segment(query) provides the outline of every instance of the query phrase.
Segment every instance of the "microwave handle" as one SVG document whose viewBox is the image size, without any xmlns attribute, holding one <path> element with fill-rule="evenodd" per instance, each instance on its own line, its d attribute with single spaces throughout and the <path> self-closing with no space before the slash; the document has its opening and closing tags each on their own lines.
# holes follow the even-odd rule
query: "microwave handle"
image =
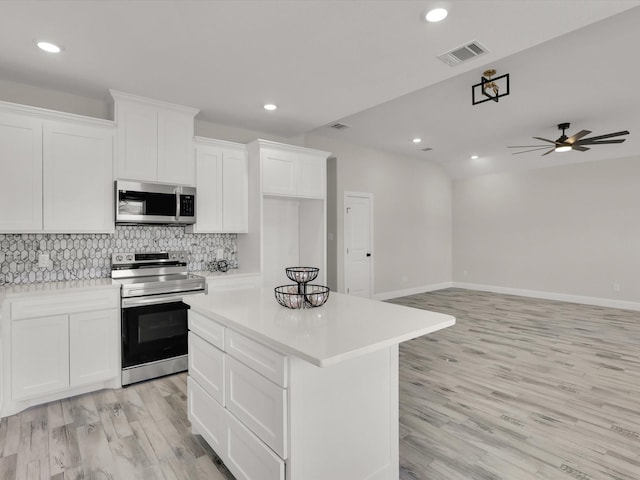
<svg viewBox="0 0 640 480">
<path fill-rule="evenodd" d="M 180 194 L 181 190 L 182 189 L 178 188 L 175 190 L 176 206 L 176 221 L 180 220 L 181 209 L 180 198 Z"/>
</svg>

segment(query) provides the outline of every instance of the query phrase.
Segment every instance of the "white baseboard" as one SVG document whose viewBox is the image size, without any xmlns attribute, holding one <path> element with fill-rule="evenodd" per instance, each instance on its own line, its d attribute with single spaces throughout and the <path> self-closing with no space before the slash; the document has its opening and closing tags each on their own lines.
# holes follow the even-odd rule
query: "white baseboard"
<svg viewBox="0 0 640 480">
<path fill-rule="evenodd" d="M 636 302 L 596 297 L 591 297 L 568 294 L 522 289 L 480 284 L 475 284 L 459 282 L 452 282 L 452 287 L 457 288 L 482 291 L 497 293 L 552 300 L 614 308 L 640 311 L 640 303 Z"/>
<path fill-rule="evenodd" d="M 449 288 L 453 286 L 453 282 L 445 282 L 441 283 L 416 287 L 400 290 L 395 291 L 385 292 L 374 294 L 373 299 L 378 300 L 384 300 L 417 294 Z"/>
</svg>

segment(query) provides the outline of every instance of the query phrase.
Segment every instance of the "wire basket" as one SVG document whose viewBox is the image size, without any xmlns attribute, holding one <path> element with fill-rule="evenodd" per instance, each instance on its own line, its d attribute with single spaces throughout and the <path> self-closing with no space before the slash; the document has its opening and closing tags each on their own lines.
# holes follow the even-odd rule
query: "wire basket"
<svg viewBox="0 0 640 480">
<path fill-rule="evenodd" d="M 326 303 L 330 291 L 328 287 L 320 285 L 307 285 L 291 284 L 287 285 L 279 286 L 274 289 L 275 297 L 279 304 L 290 309 L 297 309 L 318 307 Z"/>
<path fill-rule="evenodd" d="M 288 278 L 293 281 L 299 284 L 304 284 L 314 280 L 317 278 L 319 272 L 319 268 L 315 267 L 289 267 L 285 269 Z"/>
</svg>

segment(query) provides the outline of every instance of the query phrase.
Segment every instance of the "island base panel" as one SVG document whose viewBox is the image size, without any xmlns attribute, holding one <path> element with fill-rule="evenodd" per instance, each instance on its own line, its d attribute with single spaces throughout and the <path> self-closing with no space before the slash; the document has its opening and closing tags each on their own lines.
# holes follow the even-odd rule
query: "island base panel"
<svg viewBox="0 0 640 480">
<path fill-rule="evenodd" d="M 290 456 L 287 462 L 287 479 L 322 480 L 397 480 L 399 476 L 398 359 L 398 346 L 394 345 L 329 367 L 319 368 L 296 357 L 290 357 Z"/>
</svg>

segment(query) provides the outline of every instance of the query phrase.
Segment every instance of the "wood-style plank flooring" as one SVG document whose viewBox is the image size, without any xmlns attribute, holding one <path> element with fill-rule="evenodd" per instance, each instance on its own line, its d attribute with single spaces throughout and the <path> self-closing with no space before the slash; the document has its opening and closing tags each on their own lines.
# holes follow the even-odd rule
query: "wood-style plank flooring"
<svg viewBox="0 0 640 480">
<path fill-rule="evenodd" d="M 405 480 L 640 480 L 640 312 L 618 310 L 456 289 L 449 289 L 392 300 L 396 303 L 454 314 L 458 320 L 456 326 L 400 345 L 400 479 Z M 200 437 L 191 435 L 186 413 L 186 375 L 179 374 L 115 390 L 105 390 L 33 408 L 0 421 L 0 480 L 128 480 L 233 480 L 232 476 Z"/>
<path fill-rule="evenodd" d="M 640 312 L 597 307 L 457 289 L 448 289 L 394 300 L 391 302 L 452 314 L 458 318 L 455 326 L 403 344 L 400 348 L 400 431 L 401 479 L 450 480 L 640 480 Z"/>
</svg>

